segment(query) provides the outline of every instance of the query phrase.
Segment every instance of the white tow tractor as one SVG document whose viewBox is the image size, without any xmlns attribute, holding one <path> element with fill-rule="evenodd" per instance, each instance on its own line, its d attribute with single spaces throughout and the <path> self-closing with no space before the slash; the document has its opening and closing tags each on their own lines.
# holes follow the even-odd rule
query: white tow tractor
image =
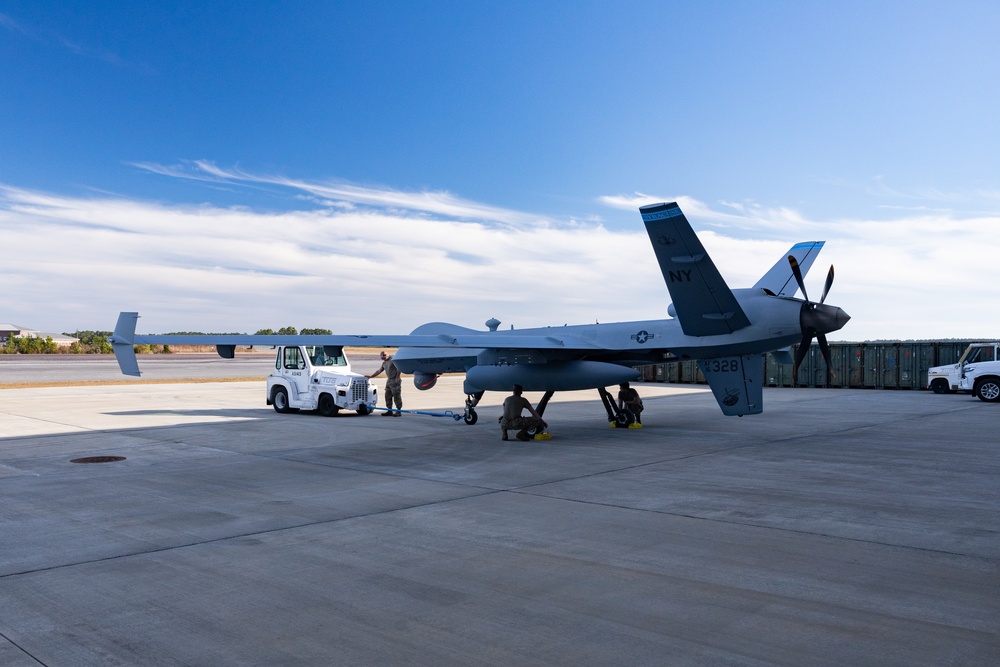
<svg viewBox="0 0 1000 667">
<path fill-rule="evenodd" d="M 296 412 L 301 409 L 314 410 L 325 416 L 335 416 L 342 410 L 354 410 L 360 415 L 368 415 L 377 402 L 377 389 L 365 376 L 353 372 L 341 346 L 278 346 L 274 369 L 267 379 L 266 392 L 266 402 L 280 413 Z"/>
<path fill-rule="evenodd" d="M 957 363 L 929 368 L 927 388 L 938 394 L 951 393 L 961 390 L 965 390 L 961 385 L 963 370 L 967 365 L 980 362 L 1000 360 L 1000 342 L 975 342 L 968 346 Z"/>
</svg>

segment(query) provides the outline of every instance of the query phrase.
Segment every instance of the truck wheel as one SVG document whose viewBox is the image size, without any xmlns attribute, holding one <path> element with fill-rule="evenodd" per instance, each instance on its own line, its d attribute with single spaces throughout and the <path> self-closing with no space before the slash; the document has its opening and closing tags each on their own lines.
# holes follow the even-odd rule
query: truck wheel
<svg viewBox="0 0 1000 667">
<path fill-rule="evenodd" d="M 273 406 L 276 412 L 284 414 L 298 411 L 298 409 L 289 407 L 289 401 L 286 389 L 279 386 L 274 389 L 272 400 Z"/>
<path fill-rule="evenodd" d="M 936 394 L 944 394 L 951 393 L 949 382 L 943 378 L 939 378 L 932 381 L 931 386 L 932 391 Z"/>
<path fill-rule="evenodd" d="M 977 381 L 974 390 L 975 395 L 981 400 L 987 402 L 996 402 L 1000 401 L 1000 381 L 994 378 L 985 378 Z"/>
<path fill-rule="evenodd" d="M 337 406 L 332 396 L 326 392 L 320 395 L 318 403 L 318 411 L 322 416 L 329 417 L 333 417 L 337 415 L 339 411 L 339 406 Z"/>
</svg>

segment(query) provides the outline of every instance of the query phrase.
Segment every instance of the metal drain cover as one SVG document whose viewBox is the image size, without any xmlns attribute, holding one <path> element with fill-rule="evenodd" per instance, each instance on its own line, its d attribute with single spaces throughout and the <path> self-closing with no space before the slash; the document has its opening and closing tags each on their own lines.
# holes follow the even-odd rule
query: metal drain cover
<svg viewBox="0 0 1000 667">
<path fill-rule="evenodd" d="M 126 457 L 120 456 L 93 456 L 89 457 L 85 457 L 73 459 L 69 462 L 74 463 L 105 463 L 116 462 L 126 460 Z"/>
</svg>

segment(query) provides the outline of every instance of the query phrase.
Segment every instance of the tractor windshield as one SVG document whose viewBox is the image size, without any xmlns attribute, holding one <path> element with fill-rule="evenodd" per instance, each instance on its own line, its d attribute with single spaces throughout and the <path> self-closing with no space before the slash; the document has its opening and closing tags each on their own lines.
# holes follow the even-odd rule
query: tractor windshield
<svg viewBox="0 0 1000 667">
<path fill-rule="evenodd" d="M 347 361 L 343 352 L 343 348 L 339 346 L 306 346 L 305 350 L 313 367 L 347 366 Z"/>
</svg>

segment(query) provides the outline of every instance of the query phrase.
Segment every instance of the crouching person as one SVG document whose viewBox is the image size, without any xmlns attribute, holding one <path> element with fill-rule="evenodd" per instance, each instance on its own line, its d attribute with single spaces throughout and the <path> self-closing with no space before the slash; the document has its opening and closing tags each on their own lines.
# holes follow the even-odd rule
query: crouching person
<svg viewBox="0 0 1000 667">
<path fill-rule="evenodd" d="M 618 401 L 619 409 L 625 413 L 628 419 L 629 428 L 641 428 L 641 413 L 644 407 L 641 398 L 636 389 L 630 387 L 629 382 L 624 382 L 619 385 Z"/>
<path fill-rule="evenodd" d="M 502 440 L 508 440 L 508 429 L 517 429 L 516 438 L 521 441 L 526 441 L 532 438 L 526 433 L 530 429 L 535 429 L 537 434 L 547 429 L 547 424 L 540 416 L 527 399 L 522 396 L 523 388 L 519 385 L 514 385 L 513 394 L 503 401 L 503 415 L 500 420 L 502 435 Z M 530 416 L 521 416 L 524 409 L 529 410 Z"/>
</svg>

